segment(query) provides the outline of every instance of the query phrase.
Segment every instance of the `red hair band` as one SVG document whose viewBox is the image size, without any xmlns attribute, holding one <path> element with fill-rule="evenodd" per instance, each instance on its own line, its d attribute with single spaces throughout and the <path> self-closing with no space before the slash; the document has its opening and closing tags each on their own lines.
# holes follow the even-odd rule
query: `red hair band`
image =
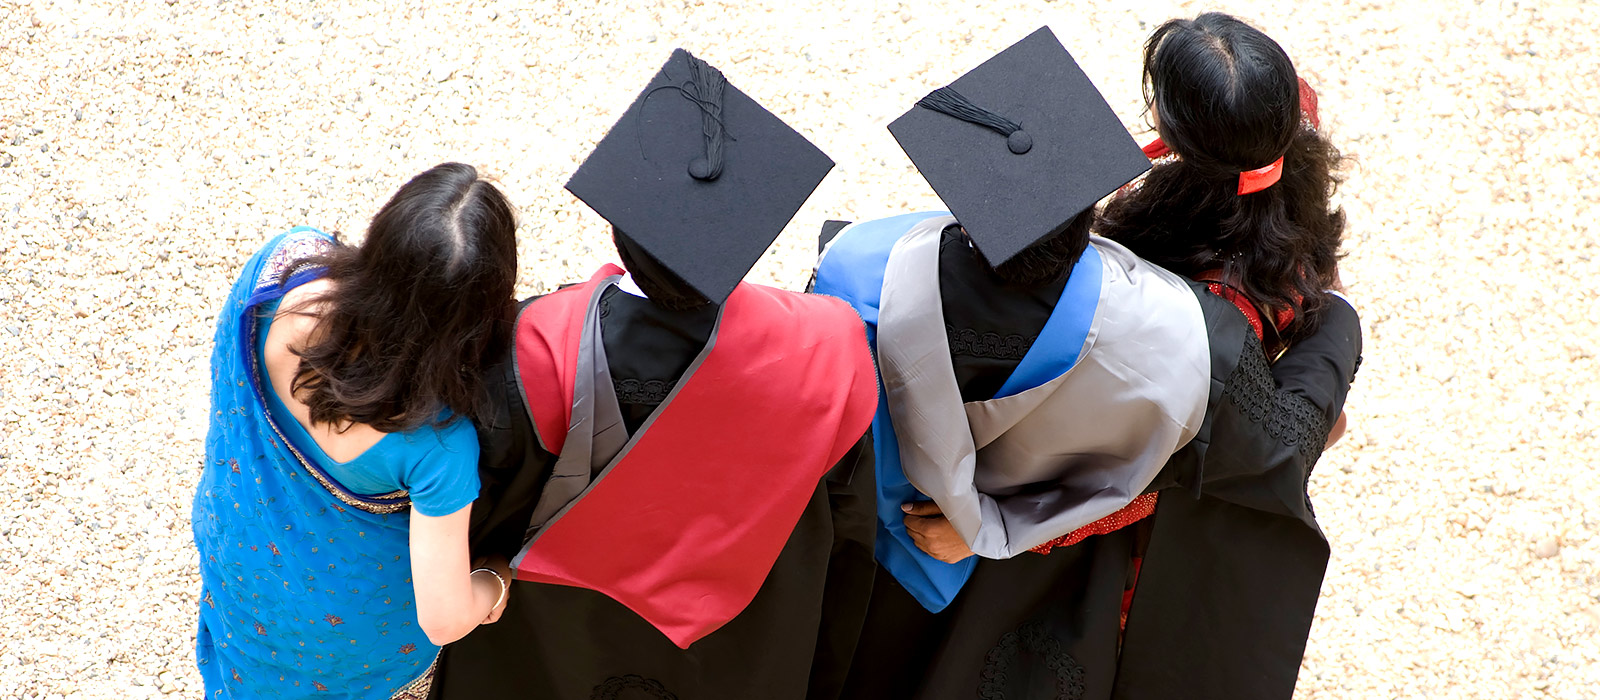
<svg viewBox="0 0 1600 700">
<path fill-rule="evenodd" d="M 1284 158 L 1280 156 L 1277 160 L 1265 167 L 1241 172 L 1239 176 L 1237 195 L 1243 195 L 1258 192 L 1272 186 L 1281 179 Z"/>
<path fill-rule="evenodd" d="M 1262 168 L 1242 172 L 1239 177 L 1238 196 L 1257 192 L 1272 186 L 1281 179 L 1283 162 L 1282 156 L 1271 164 Z M 1319 101 L 1316 93 L 1304 78 L 1298 78 L 1299 105 L 1302 119 L 1313 131 L 1321 127 L 1318 111 Z"/>
<path fill-rule="evenodd" d="M 1281 180 L 1283 161 L 1283 156 L 1272 163 L 1262 168 L 1241 172 L 1239 176 L 1237 194 L 1242 195 L 1258 192 L 1271 186 Z M 1152 160 L 1163 157 L 1171 153 L 1170 149 L 1161 139 L 1157 138 L 1142 148 L 1145 155 Z"/>
<path fill-rule="evenodd" d="M 1281 179 L 1283 158 L 1281 157 L 1266 167 L 1240 172 L 1237 194 L 1242 195 L 1258 192 L 1275 184 Z M 1302 118 L 1310 128 L 1315 129 L 1321 127 L 1318 111 L 1319 103 L 1316 91 L 1302 78 L 1298 78 L 1299 105 Z M 1152 160 L 1171 154 L 1171 150 L 1159 137 L 1142 148 L 1145 155 Z"/>
</svg>

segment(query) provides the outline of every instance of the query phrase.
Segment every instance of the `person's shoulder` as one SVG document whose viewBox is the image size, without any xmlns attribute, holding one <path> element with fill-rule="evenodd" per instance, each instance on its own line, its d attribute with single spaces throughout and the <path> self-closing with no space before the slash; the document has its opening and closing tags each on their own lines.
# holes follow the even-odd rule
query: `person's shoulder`
<svg viewBox="0 0 1600 700">
<path fill-rule="evenodd" d="M 401 434 L 405 443 L 405 451 L 396 454 L 394 465 L 399 470 L 395 475 L 397 482 L 410 493 L 412 507 L 416 513 L 437 517 L 456 512 L 470 503 L 478 494 L 477 464 L 479 456 L 478 436 L 472 422 L 463 418 L 442 425 L 428 424 Z"/>
<path fill-rule="evenodd" d="M 737 291 L 745 300 L 758 300 L 767 307 L 767 317 L 777 323 L 788 324 L 794 329 L 801 326 L 824 327 L 829 323 L 844 323 L 859 326 L 862 320 L 849 302 L 830 294 L 789 290 L 752 283 L 742 283 Z"/>
<path fill-rule="evenodd" d="M 948 212 L 917 212 L 850 224 L 839 231 L 827 245 L 817 263 L 812 291 L 818 294 L 838 297 L 850 301 L 870 324 L 876 322 L 875 316 L 869 317 L 864 307 L 876 307 L 880 295 L 884 271 L 895 245 L 917 226 L 935 219 L 941 225 L 955 222 Z"/>
<path fill-rule="evenodd" d="M 1106 268 L 1119 270 L 1131 275 L 1142 276 L 1153 276 L 1168 280 L 1176 285 L 1194 284 L 1192 281 L 1140 257 L 1116 240 L 1094 235 L 1089 238 L 1089 246 L 1095 250 Z"/>
<path fill-rule="evenodd" d="M 822 262 L 834 261 L 847 263 L 865 259 L 873 259 L 884 256 L 895 243 L 917 224 L 934 217 L 949 217 L 948 211 L 927 211 L 910 213 L 851 223 L 839 229 L 827 244 L 821 255 Z"/>
<path fill-rule="evenodd" d="M 475 460 L 478 447 L 478 437 L 472 420 L 460 418 L 441 425 L 427 425 L 412 432 L 413 442 L 420 442 L 429 447 L 431 451 L 447 455 L 465 455 Z M 427 436 L 426 440 L 416 440 L 423 436 Z"/>
</svg>

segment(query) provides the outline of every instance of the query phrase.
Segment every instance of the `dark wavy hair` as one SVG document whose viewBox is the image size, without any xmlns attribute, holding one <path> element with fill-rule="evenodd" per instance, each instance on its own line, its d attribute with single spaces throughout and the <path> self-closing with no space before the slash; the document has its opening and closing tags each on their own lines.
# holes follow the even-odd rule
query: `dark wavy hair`
<svg viewBox="0 0 1600 700">
<path fill-rule="evenodd" d="M 1333 286 L 1345 218 L 1341 209 L 1330 209 L 1330 199 L 1341 179 L 1335 174 L 1342 160 L 1336 148 L 1312 126 L 1301 122 L 1298 76 L 1289 57 L 1277 43 L 1258 30 L 1224 13 L 1205 13 L 1192 20 L 1173 19 L 1158 27 L 1144 46 L 1143 88 L 1161 139 L 1178 157 L 1156 165 L 1138 186 L 1108 202 L 1097 221 L 1097 232 L 1121 243 L 1145 259 L 1189 277 L 1220 269 L 1225 279 L 1258 305 L 1295 311 L 1295 321 L 1283 336 L 1290 341 L 1315 331 L 1325 302 L 1323 291 Z M 1280 157 L 1284 159 L 1282 177 L 1275 185 L 1254 193 L 1237 195 L 1239 173 L 1268 165 Z"/>
<path fill-rule="evenodd" d="M 325 267 L 331 290 L 302 305 L 320 318 L 306 347 L 295 350 L 301 361 L 290 389 L 308 405 L 312 422 L 346 426 L 358 422 L 389 433 L 483 416 L 486 398 L 480 374 L 490 355 L 507 342 L 514 313 L 513 293 L 517 270 L 514 212 L 504 195 L 468 164 L 444 163 L 423 172 L 402 186 L 375 216 L 360 247 L 340 245 L 322 254 L 296 262 L 295 268 Z M 453 415 L 444 420 L 441 410 L 448 408 Z"/>
</svg>

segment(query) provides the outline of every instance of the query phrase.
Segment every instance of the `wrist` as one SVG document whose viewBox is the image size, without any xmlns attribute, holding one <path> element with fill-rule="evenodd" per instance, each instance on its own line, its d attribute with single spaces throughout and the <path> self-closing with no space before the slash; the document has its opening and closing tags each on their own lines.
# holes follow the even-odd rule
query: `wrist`
<svg viewBox="0 0 1600 700">
<path fill-rule="evenodd" d="M 475 584 L 486 586 L 485 590 L 492 603 L 489 608 L 490 612 L 496 610 L 505 602 L 509 587 L 509 579 L 493 568 L 484 567 L 472 570 L 469 575 L 473 579 Z"/>
</svg>

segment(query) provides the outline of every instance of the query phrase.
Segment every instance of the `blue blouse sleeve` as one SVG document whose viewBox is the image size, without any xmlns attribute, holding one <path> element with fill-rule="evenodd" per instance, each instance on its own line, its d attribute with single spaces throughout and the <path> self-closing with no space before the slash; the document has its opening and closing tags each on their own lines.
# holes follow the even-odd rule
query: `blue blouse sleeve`
<svg viewBox="0 0 1600 700">
<path fill-rule="evenodd" d="M 402 476 L 402 484 L 409 492 L 413 510 L 425 516 L 438 517 L 454 513 L 467 506 L 477 498 L 479 491 L 477 467 L 479 448 L 476 432 L 469 420 L 460 420 L 440 430 L 423 429 L 415 435 L 407 435 L 408 441 L 431 443 L 432 449 L 421 459 L 411 464 L 407 473 Z"/>
</svg>

